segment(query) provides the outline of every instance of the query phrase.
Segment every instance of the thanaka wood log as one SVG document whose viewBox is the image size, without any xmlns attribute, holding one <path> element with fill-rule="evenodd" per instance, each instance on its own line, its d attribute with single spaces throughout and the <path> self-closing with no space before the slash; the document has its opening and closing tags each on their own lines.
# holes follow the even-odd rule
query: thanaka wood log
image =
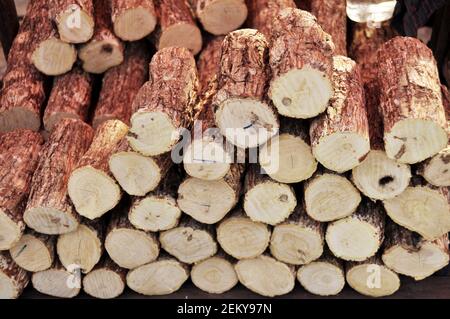
<svg viewBox="0 0 450 319">
<path fill-rule="evenodd" d="M 42 137 L 37 133 L 27 130 L 17 130 L 0 135 L 0 237 L 0 250 L 6 250 L 12 247 L 20 238 L 25 228 L 25 224 L 23 221 L 23 213 L 31 186 L 32 175 L 38 163 L 39 153 L 41 149 Z"/>
<path fill-rule="evenodd" d="M 48 234 L 60 234 L 72 232 L 79 226 L 79 217 L 68 197 L 68 180 L 70 175 L 80 159 L 87 150 L 91 143 L 94 132 L 89 125 L 77 119 L 64 119 L 58 122 L 41 151 L 38 165 L 32 179 L 31 190 L 24 214 L 24 220 L 27 226 L 41 233 Z"/>
<path fill-rule="evenodd" d="M 153 0 L 112 0 L 111 3 L 112 9 L 111 18 L 113 25 L 115 34 L 124 41 L 136 41 L 142 39 L 152 33 L 156 27 L 157 19 L 155 8 Z"/>
<path fill-rule="evenodd" d="M 56 2 L 54 19 L 60 39 L 65 42 L 72 43 L 83 43 L 90 40 L 94 33 L 94 0 L 57 0 Z"/>
<path fill-rule="evenodd" d="M 15 299 L 19 297 L 22 293 L 24 289 L 28 284 L 29 280 L 29 276 L 27 272 L 23 269 L 18 266 L 13 260 L 8 252 L 4 251 L 0 251 L 0 299 Z"/>
<path fill-rule="evenodd" d="M 83 68 L 86 72 L 100 74 L 112 67 L 121 64 L 124 59 L 124 44 L 114 35 L 111 17 L 111 4 L 109 0 L 94 0 L 95 24 L 94 33 L 90 41 L 80 47 L 78 55 L 83 64 Z"/>
<path fill-rule="evenodd" d="M 91 145 L 87 151 L 78 162 L 77 167 L 71 174 L 68 181 L 68 194 L 77 211 L 80 215 L 90 219 L 94 219 L 100 217 L 118 204 L 122 195 L 120 188 L 110 173 L 108 161 L 111 155 L 115 153 L 124 137 L 128 131 L 128 127 L 122 122 L 118 120 L 108 120 L 102 124 L 97 128 Z"/>
<path fill-rule="evenodd" d="M 136 151 L 147 156 L 154 156 L 169 152 L 180 139 L 182 129 L 190 127 L 194 105 L 197 99 L 198 79 L 194 57 L 187 49 L 178 47 L 171 47 L 160 50 L 154 55 L 150 64 L 150 80 L 144 84 L 137 94 L 133 103 L 134 113 L 131 118 L 131 128 L 127 137 L 131 147 Z"/>
</svg>

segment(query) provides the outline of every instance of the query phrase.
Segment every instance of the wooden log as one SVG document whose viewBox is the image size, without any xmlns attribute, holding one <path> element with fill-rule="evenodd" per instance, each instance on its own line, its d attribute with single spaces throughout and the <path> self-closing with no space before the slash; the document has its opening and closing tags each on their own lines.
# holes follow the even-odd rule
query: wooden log
<svg viewBox="0 0 450 319">
<path fill-rule="evenodd" d="M 59 235 L 56 246 L 59 259 L 63 266 L 70 271 L 75 268 L 79 268 L 82 273 L 89 273 L 100 260 L 103 252 L 104 230 L 104 225 L 100 220 L 94 221 L 83 220 L 75 231 L 65 234 Z"/>
<path fill-rule="evenodd" d="M 272 297 L 286 294 L 293 290 L 295 283 L 295 279 L 294 268 L 278 261 L 271 257 L 264 255 L 250 259 L 244 259 L 237 262 L 235 269 L 240 283 L 250 290 L 260 295 L 268 297 Z"/>
<path fill-rule="evenodd" d="M 103 122 L 110 119 L 116 119 L 120 120 L 128 125 L 131 117 L 132 109 L 131 107 L 134 99 L 139 90 L 148 78 L 148 63 L 150 59 L 150 50 L 144 42 L 138 42 L 134 43 L 130 43 L 125 50 L 123 63 L 108 70 L 105 74 L 102 81 L 102 86 L 92 122 L 94 128 L 98 127 Z"/>
<path fill-rule="evenodd" d="M 346 262 L 346 278 L 349 285 L 358 292 L 364 295 L 372 297 L 382 297 L 391 295 L 398 291 L 400 287 L 400 279 L 398 275 L 384 264 L 379 254 L 361 262 Z"/>
<path fill-rule="evenodd" d="M 67 270 L 60 262 L 56 260 L 51 268 L 43 271 L 33 273 L 31 280 L 34 289 L 43 294 L 60 298 L 73 298 L 77 296 L 81 289 L 81 274 L 78 268 Z"/>
<path fill-rule="evenodd" d="M 301 118 L 312 118 L 325 111 L 329 101 L 333 94 L 332 73 L 332 58 L 334 47 L 330 35 L 324 32 L 317 22 L 314 16 L 305 11 L 292 8 L 283 9 L 273 22 L 271 38 L 271 46 L 269 63 L 272 70 L 272 78 L 268 94 L 280 114 L 288 117 Z"/>
<path fill-rule="evenodd" d="M 114 34 L 112 30 L 111 11 L 111 4 L 109 0 L 93 0 L 95 16 L 95 23 L 94 34 L 89 42 L 81 46 L 79 50 L 79 57 L 83 64 L 83 68 L 86 72 L 99 74 L 104 72 L 110 68 L 118 65 L 122 63 L 124 59 L 124 45 Z"/>
<path fill-rule="evenodd" d="M 273 228 L 270 244 L 270 251 L 272 256 L 278 260 L 293 265 L 302 265 L 307 264 L 319 258 L 323 252 L 325 229 L 325 225 L 315 220 L 308 216 L 302 204 L 299 204 L 294 211 L 285 222 L 277 225 Z"/>
<path fill-rule="evenodd" d="M 244 0 L 189 0 L 190 4 L 193 11 L 205 30 L 210 33 L 216 35 L 225 35 L 239 28 L 246 20 L 248 11 Z"/>
<path fill-rule="evenodd" d="M 53 265 L 55 253 L 55 237 L 38 233 L 31 230 L 28 230 L 14 246 L 9 250 L 11 257 L 17 265 L 27 271 L 34 272 L 46 270 Z"/>
<path fill-rule="evenodd" d="M 264 35 L 253 29 L 242 29 L 228 34 L 223 41 L 220 68 L 218 74 L 218 91 L 213 100 L 212 104 L 215 111 L 215 121 L 222 135 L 226 137 L 229 142 L 241 148 L 255 147 L 264 143 L 278 132 L 279 126 L 276 112 L 266 97 L 266 88 L 269 77 L 269 71 L 267 63 L 268 53 L 268 44 Z"/>
<path fill-rule="evenodd" d="M 16 264 L 11 257 L 9 253 L 4 251 L 0 251 L 0 299 L 15 299 L 19 297 L 22 293 L 23 289 L 28 285 L 29 280 L 29 276 L 27 272 Z"/>
<path fill-rule="evenodd" d="M 174 258 L 164 256 L 153 262 L 134 269 L 128 272 L 126 279 L 128 287 L 133 290 L 141 294 L 150 296 L 157 295 L 167 295 L 179 290 L 184 283 L 189 277 L 189 272 L 188 267 Z"/>
<path fill-rule="evenodd" d="M 434 155 L 447 146 L 448 138 L 445 128 L 446 122 L 439 79 L 438 70 L 431 50 L 417 39 L 405 37 L 396 37 L 382 45 L 378 53 L 379 68 L 377 73 L 380 85 L 380 104 L 382 112 L 384 125 L 384 139 L 387 156 L 402 163 L 416 163 Z"/>
<path fill-rule="evenodd" d="M 128 131 L 128 127 L 122 122 L 118 120 L 108 120 L 97 128 L 91 145 L 88 150 L 79 161 L 76 168 L 71 174 L 68 181 L 68 194 L 77 211 L 80 215 L 90 219 L 98 218 L 113 208 L 118 204 L 122 194 L 120 189 L 109 170 L 109 166 L 108 162 L 111 155 L 116 152 L 120 143 Z"/>
<path fill-rule="evenodd" d="M 11 248 L 20 238 L 25 228 L 25 224 L 23 221 L 23 211 L 25 207 L 27 198 L 30 191 L 32 175 L 37 165 L 42 142 L 42 137 L 37 133 L 27 130 L 17 130 L 0 136 L 0 237 L 0 250 L 6 250 Z"/>
<path fill-rule="evenodd" d="M 87 122 L 88 113 L 91 101 L 93 78 L 87 73 L 80 68 L 76 66 L 69 72 L 54 79 L 53 86 L 43 117 L 44 126 L 46 131 L 51 132 L 56 124 L 61 120 L 65 118 L 75 118 Z"/>
<path fill-rule="evenodd" d="M 188 128 L 191 124 L 193 108 L 197 98 L 198 78 L 194 57 L 186 48 L 171 47 L 159 51 L 153 57 L 150 64 L 150 81 L 146 82 L 139 91 L 133 103 L 134 113 L 131 118 L 131 127 L 127 138 L 132 148 L 136 151 L 147 156 L 154 156 L 169 152 L 179 140 L 182 128 Z"/>
<path fill-rule="evenodd" d="M 328 222 L 349 216 L 356 210 L 361 200 L 361 195 L 349 180 L 345 176 L 321 169 L 310 179 L 304 183 L 304 198 L 306 210 L 309 216 L 318 221 L 323 222 Z"/>
<path fill-rule="evenodd" d="M 0 10 L 1 14 L 0 21 L 0 29 L 3 31 L 0 35 L 0 40 L 1 46 L 3 50 L 4 56 L 7 57 L 15 37 L 19 29 L 19 22 L 15 5 L 14 0 L 7 0 L 0 3 Z"/>
<path fill-rule="evenodd" d="M 370 150 L 369 129 L 364 97 L 364 92 L 360 76 L 359 66 L 351 59 L 341 56 L 335 56 L 333 59 L 333 74 L 332 81 L 335 91 L 326 112 L 311 123 L 310 132 L 311 143 L 314 156 L 322 165 L 331 170 L 339 172 L 344 172 L 351 169 L 360 164 Z"/>
<path fill-rule="evenodd" d="M 157 2 L 157 8 L 160 27 L 155 36 L 155 40 L 158 50 L 170 47 L 182 47 L 188 49 L 194 55 L 200 52 L 202 45 L 202 35 L 193 18 L 192 13 L 186 1 L 168 0 L 161 0 Z"/>
<path fill-rule="evenodd" d="M 182 211 L 196 220 L 202 223 L 209 224 L 213 224 L 223 219 L 228 212 L 236 205 L 239 200 L 241 188 L 241 179 L 244 169 L 243 165 L 232 165 L 226 175 L 222 179 L 215 181 L 203 180 L 191 177 L 189 177 L 181 183 L 178 189 L 178 193 L 177 204 Z"/>
<path fill-rule="evenodd" d="M 89 273 L 83 278 L 82 284 L 84 292 L 93 297 L 101 299 L 111 299 L 120 296 L 124 291 L 126 283 L 126 270 L 120 267 L 116 264 L 108 257 L 104 257 L 98 265 Z"/>
<path fill-rule="evenodd" d="M 253 221 L 245 215 L 242 209 L 239 208 L 234 211 L 219 224 L 216 229 L 217 235 L 217 240 L 224 251 L 235 258 L 240 259 L 254 258 L 265 252 L 269 244 L 271 233 L 268 225 L 258 222 Z"/>
<path fill-rule="evenodd" d="M 72 232 L 79 226 L 79 217 L 68 197 L 68 178 L 80 159 L 89 147 L 94 133 L 91 127 L 80 120 L 67 118 L 60 121 L 55 127 L 45 144 L 40 154 L 39 163 L 33 176 L 30 194 L 24 214 L 24 222 L 31 228 L 41 233 L 48 234 L 60 234 Z"/>
<path fill-rule="evenodd" d="M 448 146 L 442 150 L 431 158 L 420 164 L 417 172 L 424 177 L 427 182 L 435 186 L 442 187 L 446 187 L 450 186 L 450 146 Z"/>
<path fill-rule="evenodd" d="M 234 268 L 232 259 L 224 254 L 220 252 L 214 256 L 197 263 L 192 267 L 191 274 L 191 280 L 196 287 L 208 293 L 219 294 L 229 291 L 239 282 Z"/>
<path fill-rule="evenodd" d="M 248 168 L 244 183 L 244 191 L 245 193 L 243 207 L 245 212 L 252 220 L 262 222 L 271 225 L 275 225 L 284 221 L 294 210 L 297 205 L 296 197 L 293 188 L 287 184 L 280 183 L 273 180 L 262 171 L 258 165 L 253 165 Z"/>
<path fill-rule="evenodd" d="M 112 15 L 111 19 L 113 24 L 115 34 L 124 41 L 136 41 L 142 39 L 152 33 L 156 26 L 157 18 L 153 0 L 111 0 L 112 11 Z"/>
<path fill-rule="evenodd" d="M 216 254 L 217 250 L 217 244 L 212 233 L 212 226 L 201 224 L 190 218 L 181 219 L 179 226 L 177 227 L 160 233 L 159 239 L 162 247 L 165 251 L 172 255 L 182 262 L 188 264 L 193 264 L 208 258 Z"/>
<path fill-rule="evenodd" d="M 448 235 L 446 234 L 433 241 L 426 241 L 417 234 L 397 225 L 390 223 L 387 228 L 383 254 L 382 259 L 385 265 L 397 273 L 412 277 L 416 280 L 421 280 L 432 275 L 432 274 L 448 265 L 449 261 L 449 244 Z"/>
<path fill-rule="evenodd" d="M 345 286 L 345 281 L 344 266 L 342 261 L 335 257 L 327 250 L 322 257 L 310 263 L 300 267 L 297 272 L 297 279 L 307 291 L 313 294 L 321 296 L 330 296 L 339 294 Z"/>
<path fill-rule="evenodd" d="M 307 129 L 307 124 L 303 122 L 282 117 L 281 122 L 280 134 L 270 140 L 259 149 L 259 162 L 261 166 L 270 177 L 278 182 L 287 183 L 298 183 L 311 177 L 317 168 L 317 162 L 312 154 L 311 148 L 309 144 L 309 135 Z"/>
<path fill-rule="evenodd" d="M 107 235 L 105 241 L 105 248 L 112 260 L 118 265 L 123 268 L 132 269 L 156 260 L 159 254 L 159 244 L 155 234 L 135 229 L 129 221 L 126 213 L 126 209 L 118 209 L 114 213 L 108 226 Z"/>
<path fill-rule="evenodd" d="M 336 257 L 349 261 L 362 261 L 376 254 L 382 243 L 384 238 L 385 214 L 381 206 L 367 200 L 360 204 L 356 212 L 348 217 L 333 222 L 328 224 L 325 237 L 328 247 Z"/>
<path fill-rule="evenodd" d="M 54 18 L 60 39 L 65 42 L 72 43 L 83 43 L 90 40 L 94 33 L 94 0 L 58 0 L 55 9 L 55 14 Z"/>
</svg>

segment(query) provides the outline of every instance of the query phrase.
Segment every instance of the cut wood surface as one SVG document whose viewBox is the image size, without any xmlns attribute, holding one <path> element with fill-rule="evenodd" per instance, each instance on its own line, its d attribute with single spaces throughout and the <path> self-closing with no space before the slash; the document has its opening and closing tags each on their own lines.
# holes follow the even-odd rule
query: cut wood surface
<svg viewBox="0 0 450 319">
<path fill-rule="evenodd" d="M 288 8 L 281 11 L 273 22 L 271 38 L 272 40 L 269 60 L 272 71 L 272 78 L 268 93 L 279 113 L 285 116 L 297 118 L 309 118 L 317 116 L 325 110 L 333 93 L 332 74 L 332 58 L 334 47 L 330 35 L 324 32 L 317 22 L 314 16 L 305 11 L 292 8 Z"/>
<path fill-rule="evenodd" d="M 446 187 L 450 186 L 450 146 L 447 147 L 428 160 L 420 164 L 418 171 L 429 183 L 435 186 L 442 187 Z"/>
<path fill-rule="evenodd" d="M 31 188 L 31 181 L 33 173 L 38 163 L 40 149 L 41 151 L 42 138 L 39 134 L 28 130 L 17 130 L 0 136 L 0 237 L 0 250 L 5 250 L 11 248 L 20 238 L 25 228 L 25 224 L 23 221 L 23 211 L 25 207 L 27 198 Z"/>
<path fill-rule="evenodd" d="M 21 294 L 23 290 L 28 284 L 29 280 L 29 276 L 27 272 L 16 264 L 11 257 L 9 253 L 4 251 L 0 251 L 0 299 L 14 299 L 18 298 Z"/>
<path fill-rule="evenodd" d="M 182 128 L 189 128 L 192 120 L 193 108 L 197 98 L 198 78 L 194 57 L 187 49 L 178 47 L 171 47 L 158 51 L 153 57 L 150 64 L 150 80 L 144 84 L 137 94 L 133 103 L 134 113 L 131 118 L 131 127 L 127 138 L 132 148 L 136 151 L 148 156 L 156 156 L 170 151 L 179 140 Z"/>
<path fill-rule="evenodd" d="M 241 29 L 228 34 L 223 41 L 220 68 L 218 74 L 218 91 L 213 100 L 213 105 L 215 112 L 215 121 L 222 135 L 226 137 L 229 142 L 241 148 L 255 147 L 264 143 L 278 132 L 279 126 L 277 115 L 266 96 L 266 89 L 269 78 L 269 69 L 267 64 L 268 52 L 268 44 L 264 34 L 252 29 Z"/>
<path fill-rule="evenodd" d="M 120 189 L 109 170 L 109 166 L 108 162 L 111 155 L 115 153 L 124 137 L 128 131 L 128 127 L 122 122 L 118 120 L 108 120 L 97 128 L 91 145 L 87 151 L 79 161 L 76 169 L 72 172 L 68 181 L 68 194 L 76 209 L 79 214 L 90 219 L 98 218 L 113 208 L 118 204 L 122 194 Z"/>
<path fill-rule="evenodd" d="M 121 64 L 124 58 L 124 44 L 114 35 L 111 17 L 111 4 L 110 0 L 93 0 L 95 16 L 95 24 L 94 33 L 90 41 L 80 47 L 78 55 L 83 64 L 83 69 L 88 72 L 99 74 L 104 72 L 114 66 Z"/>
<path fill-rule="evenodd" d="M 55 127 L 45 144 L 40 154 L 39 163 L 33 176 L 31 190 L 24 214 L 24 220 L 29 227 L 39 232 L 47 234 L 59 234 L 72 232 L 78 227 L 79 221 L 79 217 L 68 197 L 68 180 L 70 175 L 80 159 L 87 150 L 92 140 L 94 133 L 91 127 L 80 120 L 76 119 L 62 119 Z"/>
<path fill-rule="evenodd" d="M 437 66 L 431 50 L 417 39 L 405 37 L 396 37 L 383 45 L 378 52 L 378 59 L 379 63 L 378 76 L 380 87 L 380 99 L 384 125 L 384 137 L 386 153 L 391 158 L 403 163 L 416 163 L 434 155 L 447 146 L 448 137 L 444 128 L 447 124 L 444 110 Z"/>
<path fill-rule="evenodd" d="M 136 41 L 148 36 L 156 28 L 157 18 L 153 0 L 111 0 L 112 14 L 112 21 L 115 34 L 124 41 Z"/>
<path fill-rule="evenodd" d="M 105 121 L 111 119 L 116 119 L 120 120 L 128 125 L 132 112 L 132 104 L 135 97 L 139 90 L 148 78 L 148 65 L 150 58 L 150 48 L 143 42 L 137 42 L 129 44 L 125 50 L 123 63 L 110 69 L 103 75 L 102 86 L 92 122 L 93 127 L 95 128 Z"/>
<path fill-rule="evenodd" d="M 82 284 L 84 292 L 93 297 L 101 299 L 111 299 L 120 296 L 124 291 L 126 283 L 126 270 L 120 267 L 107 257 L 104 257 L 94 269 L 83 278 Z"/>
<path fill-rule="evenodd" d="M 53 18 L 55 22 L 60 39 L 65 42 L 72 43 L 83 43 L 88 41 L 93 36 L 94 30 L 94 9 L 93 0 L 57 0 L 54 8 L 55 12 Z"/>
<path fill-rule="evenodd" d="M 46 131 L 51 132 L 57 123 L 64 118 L 75 118 L 87 122 L 88 113 L 91 102 L 93 79 L 89 74 L 83 71 L 80 67 L 76 66 L 69 72 L 63 75 L 56 77 L 53 82 L 53 86 L 43 117 L 44 126 Z"/>
</svg>

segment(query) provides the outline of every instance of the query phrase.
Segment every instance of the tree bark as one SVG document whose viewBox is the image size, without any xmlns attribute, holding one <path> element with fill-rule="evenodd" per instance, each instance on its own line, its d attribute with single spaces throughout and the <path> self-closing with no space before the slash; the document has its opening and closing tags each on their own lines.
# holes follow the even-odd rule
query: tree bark
<svg viewBox="0 0 450 319">
<path fill-rule="evenodd" d="M 187 49 L 178 47 L 171 47 L 159 51 L 154 55 L 150 64 L 150 80 L 143 85 L 134 99 L 133 106 L 134 113 L 131 118 L 131 127 L 128 136 L 128 141 L 134 150 L 148 156 L 154 156 L 169 152 L 179 140 L 182 128 L 189 128 L 192 120 L 193 108 L 197 98 L 198 78 L 194 57 Z"/>
<path fill-rule="evenodd" d="M 384 125 L 384 139 L 387 156 L 400 162 L 414 164 L 434 155 L 447 146 L 448 138 L 445 128 L 447 124 L 443 104 L 438 71 L 432 51 L 417 39 L 405 37 L 397 37 L 382 45 L 378 53 L 378 77 L 380 85 L 380 104 L 382 112 Z"/>
<path fill-rule="evenodd" d="M 68 181 L 68 194 L 76 209 L 79 214 L 90 219 L 94 219 L 100 217 L 118 204 L 122 195 L 120 189 L 109 170 L 109 159 L 111 155 L 115 153 L 124 137 L 128 131 L 128 127 L 122 122 L 118 120 L 110 120 L 105 122 L 97 128 L 91 145 L 87 151 L 79 161 L 76 168 L 71 174 Z"/>
<path fill-rule="evenodd" d="M 0 42 L 6 59 L 15 37 L 19 29 L 19 22 L 15 5 L 14 0 L 5 0 L 0 3 L 0 28 L 2 31 L 0 35 Z"/>
<path fill-rule="evenodd" d="M 55 16 L 54 18 L 59 35 L 62 41 L 70 43 L 83 43 L 89 41 L 93 35 L 94 31 L 94 0 L 57 0 L 55 7 Z"/>
<path fill-rule="evenodd" d="M 144 42 L 138 42 L 136 43 L 130 43 L 125 50 L 124 59 L 123 63 L 110 69 L 105 73 L 99 99 L 92 122 L 94 128 L 98 127 L 103 122 L 110 119 L 117 119 L 129 125 L 131 115 L 132 111 L 131 107 L 134 99 L 139 90 L 148 78 L 148 63 L 150 59 L 150 50 Z"/>
<path fill-rule="evenodd" d="M 136 41 L 142 39 L 152 33 L 156 26 L 157 18 L 153 0 L 111 0 L 112 10 L 112 14 L 111 18 L 114 28 L 115 34 L 124 41 Z"/>
<path fill-rule="evenodd" d="M 23 269 L 18 266 L 13 260 L 8 252 L 0 251 L 0 279 L 2 286 L 0 297 L 2 299 L 15 299 L 19 297 L 22 293 L 24 289 L 28 284 L 29 280 L 29 276 L 27 272 Z"/>
<path fill-rule="evenodd" d="M 329 101 L 333 94 L 332 73 L 334 46 L 330 35 L 323 31 L 313 15 L 305 11 L 292 8 L 288 8 L 281 11 L 273 21 L 271 39 L 271 46 L 269 62 L 272 72 L 272 77 L 268 94 L 280 114 L 288 117 L 299 118 L 312 118 L 325 111 Z"/>
<path fill-rule="evenodd" d="M 25 228 L 23 220 L 23 211 L 25 207 L 27 198 L 31 188 L 31 183 L 32 175 L 37 165 L 42 142 L 42 137 L 37 133 L 27 130 L 17 130 L 0 136 L 0 237 L 0 250 L 5 250 L 11 248 L 20 238 Z"/>
<path fill-rule="evenodd" d="M 222 135 L 226 137 L 229 142 L 241 148 L 255 147 L 264 143 L 278 132 L 279 125 L 276 112 L 266 97 L 266 89 L 269 78 L 269 71 L 267 63 L 268 53 L 268 43 L 263 34 L 251 29 L 242 29 L 228 34 L 223 41 L 220 67 L 218 75 L 218 91 L 212 102 L 215 114 L 215 121 Z"/>
<path fill-rule="evenodd" d="M 61 76 L 55 78 L 50 96 L 43 117 L 44 126 L 46 131 L 51 132 L 55 126 L 61 119 L 68 118 L 75 118 L 87 122 L 88 113 L 91 100 L 93 81 L 92 76 L 82 70 L 78 67 L 74 67 L 71 71 Z"/>
<path fill-rule="evenodd" d="M 110 68 L 118 65 L 122 63 L 124 59 L 124 45 L 114 34 L 112 30 L 113 28 L 111 18 L 111 4 L 109 0 L 94 0 L 95 24 L 94 33 L 90 41 L 79 48 L 79 57 L 83 64 L 83 68 L 86 72 L 99 74 L 104 72 Z"/>
</svg>

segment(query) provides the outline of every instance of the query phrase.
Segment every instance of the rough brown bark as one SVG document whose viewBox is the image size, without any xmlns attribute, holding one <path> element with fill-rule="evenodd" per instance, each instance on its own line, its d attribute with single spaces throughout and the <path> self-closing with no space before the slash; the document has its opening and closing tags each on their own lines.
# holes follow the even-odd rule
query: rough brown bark
<svg viewBox="0 0 450 319">
<path fill-rule="evenodd" d="M 95 0 L 56 0 L 54 4 L 55 6 L 54 10 L 55 10 L 54 18 L 60 38 L 64 41 L 70 43 L 83 43 L 88 41 L 93 36 L 94 30 L 94 4 Z"/>
<path fill-rule="evenodd" d="M 0 41 L 5 57 L 7 57 L 12 44 L 17 33 L 19 28 L 19 22 L 16 9 L 15 4 L 13 0 L 5 0 L 0 3 L 0 28 L 2 31 L 0 34 Z"/>
<path fill-rule="evenodd" d="M 75 118 L 86 122 L 91 99 L 93 79 L 90 75 L 82 70 L 78 67 L 74 67 L 70 72 L 55 78 L 49 100 L 45 109 L 43 120 L 46 131 L 50 132 L 59 121 L 65 118 Z"/>
<path fill-rule="evenodd" d="M 112 22 L 114 26 L 114 33 L 124 41 L 135 41 L 143 38 L 152 33 L 155 28 L 157 19 L 153 0 L 111 0 L 112 10 Z"/>
<path fill-rule="evenodd" d="M 0 237 L 0 250 L 9 249 L 16 242 L 20 239 L 25 227 L 23 220 L 23 211 L 25 207 L 27 198 L 31 188 L 31 183 L 32 175 L 37 165 L 42 142 L 42 137 L 37 133 L 27 130 L 17 130 L 0 136 Z"/>
<path fill-rule="evenodd" d="M 47 234 L 60 234 L 74 231 L 78 227 L 79 221 L 79 217 L 74 208 L 67 195 L 68 185 L 68 180 L 70 175 L 80 159 L 87 150 L 91 143 L 94 132 L 91 127 L 80 120 L 76 119 L 62 119 L 55 127 L 45 144 L 40 154 L 39 163 L 33 176 L 30 193 L 24 215 L 24 220 L 29 227 L 39 232 Z"/>
<path fill-rule="evenodd" d="M 150 59 L 150 50 L 144 42 L 139 42 L 135 43 L 130 43 L 125 50 L 123 63 L 110 69 L 105 73 L 99 99 L 92 122 L 94 128 L 98 127 L 103 122 L 110 119 L 117 119 L 129 125 L 129 123 L 132 111 L 131 106 L 136 95 L 141 87 L 148 78 L 148 63 Z"/>
<path fill-rule="evenodd" d="M 198 58 L 197 64 L 198 68 L 198 73 L 200 86 L 200 90 L 202 93 L 206 92 L 211 84 L 216 78 L 220 69 L 220 64 L 222 51 L 221 48 L 224 38 L 224 36 L 218 36 L 211 39 L 205 46 Z"/>
<path fill-rule="evenodd" d="M 131 127 L 128 136 L 128 140 L 132 148 L 144 155 L 151 156 L 159 155 L 170 151 L 180 138 L 181 128 L 189 128 L 192 120 L 193 108 L 197 98 L 198 78 L 194 57 L 187 49 L 178 47 L 170 47 L 159 51 L 154 55 L 150 64 L 150 80 L 144 84 L 137 94 L 133 103 L 134 113 L 131 118 Z"/>
<path fill-rule="evenodd" d="M 21 294 L 23 290 L 28 284 L 29 280 L 29 276 L 27 272 L 23 269 L 18 266 L 13 260 L 8 252 L 0 251 L 0 279 L 2 286 L 0 297 L 2 299 L 14 299 L 18 298 Z"/>
</svg>

